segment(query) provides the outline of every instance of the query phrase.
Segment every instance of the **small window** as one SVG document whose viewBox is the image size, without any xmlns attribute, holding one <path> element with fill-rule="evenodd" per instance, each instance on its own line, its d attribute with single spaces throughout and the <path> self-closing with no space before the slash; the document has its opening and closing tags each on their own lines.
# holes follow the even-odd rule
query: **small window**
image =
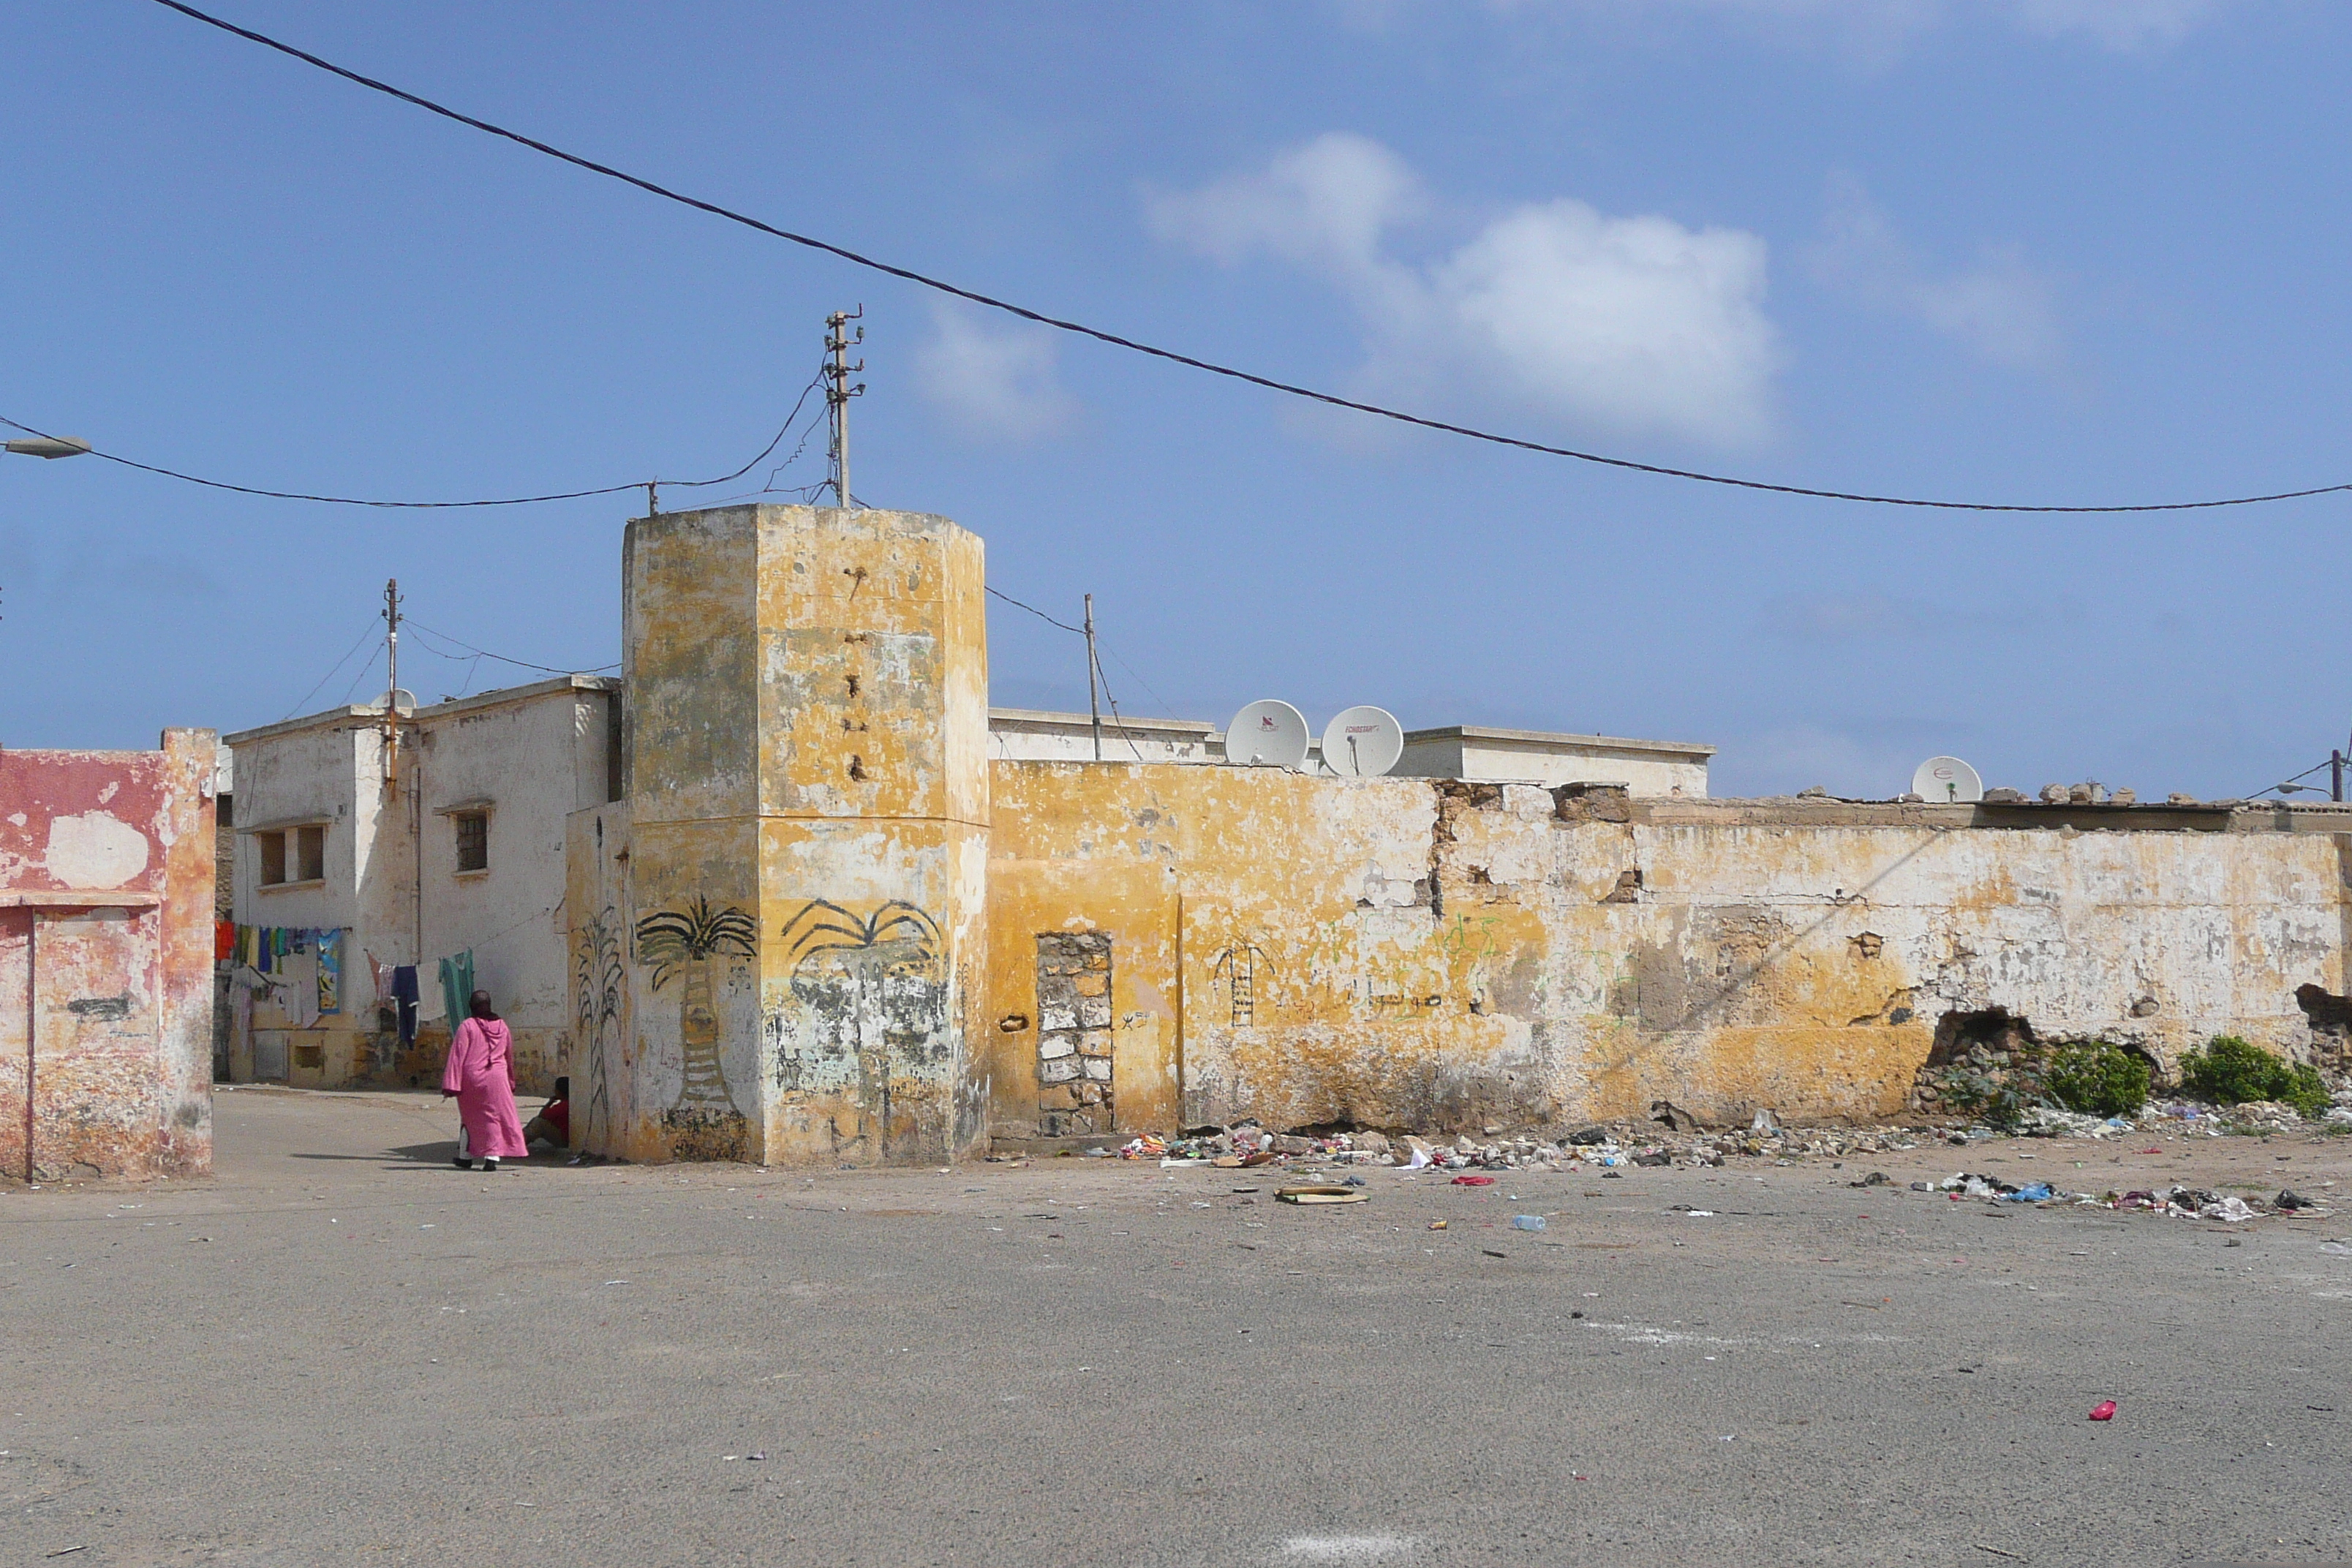
<svg viewBox="0 0 2352 1568">
<path fill-rule="evenodd" d="M 454 815 L 457 872 L 487 871 L 488 866 L 488 814 L 485 812 L 461 812 Z"/>
<path fill-rule="evenodd" d="M 325 873 L 325 825 L 312 825 L 296 829 L 299 879 L 304 881 L 323 880 Z"/>
<path fill-rule="evenodd" d="M 260 855 L 260 884 L 266 886 L 278 885 L 287 881 L 285 834 L 273 831 L 255 835 Z"/>
</svg>

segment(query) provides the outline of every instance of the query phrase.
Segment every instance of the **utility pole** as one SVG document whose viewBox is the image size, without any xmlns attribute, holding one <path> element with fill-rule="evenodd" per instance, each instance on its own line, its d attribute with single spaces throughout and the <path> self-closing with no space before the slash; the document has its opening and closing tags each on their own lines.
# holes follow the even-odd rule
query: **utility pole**
<svg viewBox="0 0 2352 1568">
<path fill-rule="evenodd" d="M 1093 596 L 1088 593 L 1085 597 L 1084 632 L 1087 649 L 1089 688 L 1089 703 L 1092 730 L 1094 760 L 1098 763 L 1103 760 L 1103 742 L 1099 703 Z"/>
<path fill-rule="evenodd" d="M 2343 750 L 2331 751 L 2331 800 L 2339 804 L 2345 800 L 2344 784 L 2347 756 Z"/>
<path fill-rule="evenodd" d="M 850 386 L 847 377 L 865 369 L 862 359 L 853 365 L 846 361 L 847 351 L 865 337 L 862 325 L 851 335 L 847 324 L 863 315 L 862 303 L 855 312 L 832 312 L 826 319 L 828 330 L 825 346 L 830 356 L 823 373 L 827 384 L 826 396 L 832 419 L 832 484 L 839 508 L 851 508 L 848 426 L 848 400 L 866 392 L 864 383 Z"/>
<path fill-rule="evenodd" d="M 397 630 L 401 616 L 397 579 L 388 579 L 384 593 L 385 604 L 383 614 L 387 623 L 387 690 L 384 707 L 384 725 L 386 753 L 385 788 L 392 789 L 396 784 L 398 769 L 397 699 Z"/>
</svg>

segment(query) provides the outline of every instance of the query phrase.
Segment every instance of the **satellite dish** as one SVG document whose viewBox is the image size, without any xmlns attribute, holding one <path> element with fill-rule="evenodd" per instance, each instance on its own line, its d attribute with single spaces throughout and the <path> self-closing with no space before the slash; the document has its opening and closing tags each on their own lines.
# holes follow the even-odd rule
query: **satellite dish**
<svg viewBox="0 0 2352 1568">
<path fill-rule="evenodd" d="M 390 693 L 395 712 L 407 713 L 413 712 L 418 703 L 414 692 L 406 689 L 395 689 Z"/>
<path fill-rule="evenodd" d="M 1225 748 L 1227 763 L 1242 765 L 1265 765 L 1297 770 L 1303 764 L 1310 740 L 1306 720 L 1297 709 L 1277 699 L 1253 702 L 1237 712 L 1226 729 Z"/>
<path fill-rule="evenodd" d="M 1333 716 L 1323 733 L 1321 747 L 1323 761 L 1333 773 L 1344 776 L 1379 776 L 1387 773 L 1402 757 L 1404 738 L 1398 721 L 1381 708 L 1360 704 Z"/>
<path fill-rule="evenodd" d="M 1922 763 L 1916 771 L 1911 790 L 1930 804 L 1979 803 L 1985 794 L 1980 777 L 1975 769 L 1961 759 L 1939 755 Z"/>
</svg>

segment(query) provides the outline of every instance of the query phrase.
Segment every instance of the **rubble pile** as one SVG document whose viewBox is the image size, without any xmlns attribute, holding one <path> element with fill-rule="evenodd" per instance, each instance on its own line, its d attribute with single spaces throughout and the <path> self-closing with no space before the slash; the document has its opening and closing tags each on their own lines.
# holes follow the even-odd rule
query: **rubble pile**
<svg viewBox="0 0 2352 1568">
<path fill-rule="evenodd" d="M 1944 1192 L 1955 1201 L 1974 1198 L 1992 1203 L 2061 1205 L 2154 1212 L 2170 1217 L 2241 1222 L 2268 1215 L 2302 1214 L 2319 1218 L 2331 1211 L 2290 1189 L 2283 1189 L 2274 1199 L 2226 1195 L 2178 1184 L 2157 1190 L 2108 1191 L 2101 1194 L 2066 1192 L 2041 1180 L 2021 1184 L 1975 1173 L 1958 1173 L 1938 1184 L 1912 1183 L 1915 1192 Z"/>
<path fill-rule="evenodd" d="M 1117 1151 L 1126 1159 L 1153 1159 L 1168 1164 L 1205 1163 L 1232 1169 L 1300 1161 L 1331 1164 L 1380 1164 L 1412 1169 L 1535 1169 L 1564 1171 L 1591 1167 L 1721 1165 L 1731 1155 L 1788 1159 L 1804 1155 L 1843 1157 L 1851 1154 L 1913 1149 L 1936 1133 L 1925 1129 L 1783 1129 L 1764 1111 L 1748 1130 L 1659 1136 L 1669 1130 L 1654 1123 L 1601 1123 L 1541 1136 L 1458 1135 L 1449 1140 L 1357 1129 L 1321 1135 L 1271 1132 L 1253 1120 L 1224 1127 L 1192 1129 L 1173 1140 L 1146 1133 Z"/>
</svg>

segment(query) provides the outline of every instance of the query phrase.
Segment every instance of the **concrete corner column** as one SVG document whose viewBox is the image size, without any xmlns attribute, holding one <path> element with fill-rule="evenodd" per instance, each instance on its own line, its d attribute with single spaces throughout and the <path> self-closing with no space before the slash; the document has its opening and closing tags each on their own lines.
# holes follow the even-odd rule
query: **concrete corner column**
<svg viewBox="0 0 2352 1568">
<path fill-rule="evenodd" d="M 934 1163 L 964 1152 L 982 1136 L 984 1108 L 971 1080 L 983 956 L 988 800 L 984 583 L 982 542 L 943 518 L 894 511 L 754 505 L 654 516 L 631 523 L 625 557 L 630 992 L 641 1128 L 618 1142 L 684 1157 L 833 1163 Z"/>
</svg>

